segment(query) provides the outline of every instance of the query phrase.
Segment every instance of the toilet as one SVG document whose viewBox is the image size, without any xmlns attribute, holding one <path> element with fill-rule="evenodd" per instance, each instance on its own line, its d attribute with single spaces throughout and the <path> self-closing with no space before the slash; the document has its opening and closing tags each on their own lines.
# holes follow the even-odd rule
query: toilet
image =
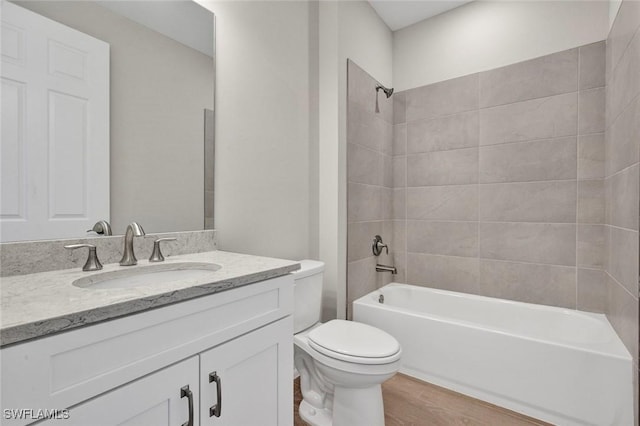
<svg viewBox="0 0 640 426">
<path fill-rule="evenodd" d="M 401 348 L 397 340 L 386 332 L 366 324 L 342 320 L 332 320 L 321 324 L 321 304 L 324 264 L 318 261 L 303 260 L 299 271 L 294 272 L 294 365 L 300 377 L 303 400 L 298 409 L 300 417 L 311 426 L 384 426 L 384 415 L 381 384 L 395 374 L 400 366 Z"/>
</svg>

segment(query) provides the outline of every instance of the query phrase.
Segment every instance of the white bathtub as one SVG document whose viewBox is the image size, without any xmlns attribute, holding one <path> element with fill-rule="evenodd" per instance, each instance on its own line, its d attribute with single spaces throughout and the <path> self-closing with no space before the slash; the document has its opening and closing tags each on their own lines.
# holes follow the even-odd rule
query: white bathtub
<svg viewBox="0 0 640 426">
<path fill-rule="evenodd" d="M 604 315 L 445 291 L 396 283 L 392 283 L 355 301 L 353 309 L 354 319 L 377 327 L 395 336 L 402 345 L 403 353 L 401 372 L 476 398 L 558 425 L 609 425 L 624 426 L 633 424 L 632 383 L 632 359 Z M 380 294 L 384 296 L 384 303 L 379 303 Z"/>
</svg>

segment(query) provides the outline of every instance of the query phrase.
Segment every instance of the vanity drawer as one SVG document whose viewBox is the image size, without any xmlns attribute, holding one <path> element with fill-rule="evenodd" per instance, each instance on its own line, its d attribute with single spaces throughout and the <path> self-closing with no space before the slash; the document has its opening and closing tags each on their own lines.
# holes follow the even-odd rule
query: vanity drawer
<svg viewBox="0 0 640 426">
<path fill-rule="evenodd" d="M 293 310 L 293 277 L 289 275 L 269 280 L 83 328 L 2 349 L 2 409 L 64 409 L 164 367 L 291 314 Z M 27 420 L 6 420 L 3 415 L 2 424 L 13 425 L 28 424 Z"/>
</svg>

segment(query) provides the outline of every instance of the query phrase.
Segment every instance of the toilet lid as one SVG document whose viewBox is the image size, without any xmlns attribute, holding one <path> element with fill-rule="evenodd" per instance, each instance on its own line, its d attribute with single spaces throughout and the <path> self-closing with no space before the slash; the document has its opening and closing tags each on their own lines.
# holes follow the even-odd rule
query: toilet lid
<svg viewBox="0 0 640 426">
<path fill-rule="evenodd" d="M 397 340 L 389 334 L 381 330 L 363 323 L 341 320 L 332 320 L 312 330 L 308 336 L 311 347 L 328 356 L 341 358 L 345 356 L 353 360 L 357 358 L 364 358 L 370 361 L 389 362 L 389 358 L 399 353 L 400 346 Z"/>
</svg>

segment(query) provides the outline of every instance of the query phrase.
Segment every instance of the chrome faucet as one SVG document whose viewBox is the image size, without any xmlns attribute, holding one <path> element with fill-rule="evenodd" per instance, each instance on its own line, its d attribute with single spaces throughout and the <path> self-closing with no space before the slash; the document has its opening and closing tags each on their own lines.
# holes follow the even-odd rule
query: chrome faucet
<svg viewBox="0 0 640 426">
<path fill-rule="evenodd" d="M 380 235 L 376 235 L 374 238 L 372 247 L 372 251 L 375 256 L 379 256 L 382 252 L 382 248 L 386 249 L 386 253 L 388 256 L 389 252 L 388 244 L 384 244 L 382 239 Z"/>
<path fill-rule="evenodd" d="M 379 272 L 391 272 L 393 276 L 397 274 L 397 268 L 393 266 L 391 266 L 380 264 L 376 264 L 376 271 Z"/>
<path fill-rule="evenodd" d="M 137 264 L 137 260 L 134 253 L 133 240 L 134 237 L 138 237 L 146 235 L 143 229 L 137 222 L 131 222 L 127 227 L 124 239 L 124 249 L 122 258 L 119 264 L 122 266 L 131 266 Z"/>
<path fill-rule="evenodd" d="M 110 225 L 108 221 L 104 220 L 99 220 L 99 221 L 95 223 L 92 229 L 88 230 L 87 229 L 87 233 L 92 231 L 100 235 L 109 236 L 113 235 L 112 234 L 112 230 Z"/>
</svg>

